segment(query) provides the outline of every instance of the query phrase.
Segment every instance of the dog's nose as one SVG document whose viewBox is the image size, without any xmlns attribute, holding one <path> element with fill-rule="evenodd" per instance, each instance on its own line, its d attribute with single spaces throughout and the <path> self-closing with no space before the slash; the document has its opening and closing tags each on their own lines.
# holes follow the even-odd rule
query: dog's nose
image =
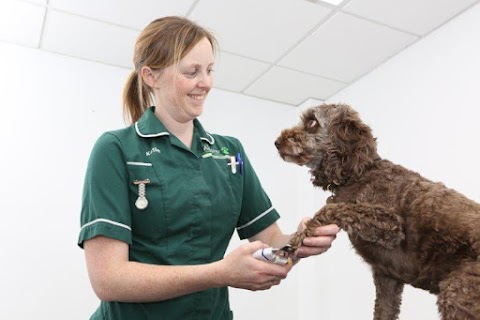
<svg viewBox="0 0 480 320">
<path fill-rule="evenodd" d="M 277 149 L 279 148 L 280 144 L 280 142 L 278 138 L 274 143 Z"/>
</svg>

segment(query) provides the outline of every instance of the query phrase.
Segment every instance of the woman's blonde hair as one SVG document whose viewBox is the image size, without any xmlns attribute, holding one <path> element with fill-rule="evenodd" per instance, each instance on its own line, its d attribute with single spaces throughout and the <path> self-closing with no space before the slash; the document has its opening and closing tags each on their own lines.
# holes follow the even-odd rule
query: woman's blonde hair
<svg viewBox="0 0 480 320">
<path fill-rule="evenodd" d="M 126 122 L 131 124 L 136 122 L 140 118 L 147 108 L 153 104 L 151 88 L 144 83 L 141 73 L 142 66 L 147 66 L 154 70 L 159 70 L 174 64 L 178 64 L 181 59 L 203 38 L 207 38 L 211 44 L 214 53 L 218 45 L 215 38 L 209 31 L 186 18 L 175 16 L 161 18 L 153 21 L 142 31 L 136 41 L 133 60 L 134 64 L 134 69 L 128 78 L 123 91 L 123 111 Z"/>
</svg>

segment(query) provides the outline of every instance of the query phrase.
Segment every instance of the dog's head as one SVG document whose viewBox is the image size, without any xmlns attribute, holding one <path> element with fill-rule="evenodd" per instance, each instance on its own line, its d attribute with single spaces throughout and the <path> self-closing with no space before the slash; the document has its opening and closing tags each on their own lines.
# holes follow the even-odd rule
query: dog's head
<svg viewBox="0 0 480 320">
<path fill-rule="evenodd" d="M 352 178 L 360 176 L 364 171 L 378 156 L 376 150 L 376 143 L 370 128 L 361 121 L 356 111 L 346 105 L 340 104 L 325 104 L 320 106 L 308 109 L 302 114 L 300 123 L 292 128 L 283 131 L 275 143 L 281 157 L 286 161 L 291 162 L 311 168 L 312 178 L 313 183 L 326 189 L 329 184 L 343 185 Z"/>
</svg>

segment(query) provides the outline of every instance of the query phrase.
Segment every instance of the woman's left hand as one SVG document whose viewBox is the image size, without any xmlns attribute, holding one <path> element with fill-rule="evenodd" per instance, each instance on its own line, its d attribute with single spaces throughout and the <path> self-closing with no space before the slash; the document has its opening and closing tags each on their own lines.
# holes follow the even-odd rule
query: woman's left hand
<svg viewBox="0 0 480 320">
<path fill-rule="evenodd" d="M 329 225 L 321 226 L 315 229 L 314 236 L 310 237 L 306 237 L 303 241 L 302 245 L 295 253 L 296 257 L 303 258 L 324 253 L 331 247 L 332 243 L 335 239 L 337 234 L 340 230 L 338 226 L 334 224 Z M 306 223 L 312 218 L 304 218 L 298 227 L 298 231 L 304 230 Z"/>
</svg>

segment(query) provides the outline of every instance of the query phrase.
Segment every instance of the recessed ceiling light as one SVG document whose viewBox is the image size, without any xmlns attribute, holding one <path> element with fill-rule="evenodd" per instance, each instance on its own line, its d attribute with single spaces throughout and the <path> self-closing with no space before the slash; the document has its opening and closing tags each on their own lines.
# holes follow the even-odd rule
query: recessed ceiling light
<svg viewBox="0 0 480 320">
<path fill-rule="evenodd" d="M 326 3 L 332 5 L 338 6 L 340 3 L 344 1 L 345 0 L 306 0 L 313 3 Z"/>
</svg>

